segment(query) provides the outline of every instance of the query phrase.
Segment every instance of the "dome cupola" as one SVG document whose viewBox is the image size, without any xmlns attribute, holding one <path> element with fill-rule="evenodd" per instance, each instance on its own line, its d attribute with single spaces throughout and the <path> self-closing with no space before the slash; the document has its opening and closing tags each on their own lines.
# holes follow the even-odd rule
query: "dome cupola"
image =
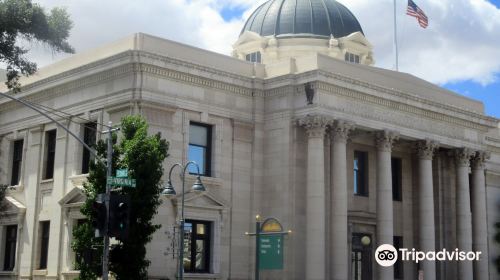
<svg viewBox="0 0 500 280">
<path fill-rule="evenodd" d="M 343 5 L 334 0 L 271 0 L 263 4 L 254 11 L 247 21 L 241 33 L 248 31 L 254 32 L 262 36 L 275 36 L 279 38 L 286 37 L 329 37 L 339 38 L 344 37 L 356 32 L 363 32 L 361 26 L 355 16 Z"/>
<path fill-rule="evenodd" d="M 277 62 L 286 59 L 296 58 L 319 53 L 350 62 L 370 65 L 374 63 L 371 43 L 366 40 L 364 33 L 358 20 L 348 8 L 335 0 L 269 0 L 261 5 L 250 15 L 243 28 L 237 41 L 233 46 L 233 56 L 248 61 L 267 64 Z"/>
</svg>

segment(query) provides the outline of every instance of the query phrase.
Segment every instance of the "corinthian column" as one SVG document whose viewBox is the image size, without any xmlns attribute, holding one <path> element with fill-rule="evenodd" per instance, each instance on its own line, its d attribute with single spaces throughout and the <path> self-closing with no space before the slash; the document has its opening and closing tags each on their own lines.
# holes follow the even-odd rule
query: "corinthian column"
<svg viewBox="0 0 500 280">
<path fill-rule="evenodd" d="M 331 120 L 323 116 L 307 116 L 299 120 L 299 125 L 306 129 L 308 136 L 308 142 L 307 175 L 306 198 L 306 279 L 311 280 L 321 280 L 325 279 L 326 242 L 325 229 L 326 218 L 325 209 L 325 165 L 324 142 L 326 128 L 331 124 Z"/>
<path fill-rule="evenodd" d="M 457 245 L 459 250 L 464 251 L 472 251 L 472 236 L 471 209 L 469 187 L 469 174 L 470 160 L 473 154 L 472 150 L 465 148 L 455 150 L 456 168 L 457 183 L 456 196 L 457 222 Z M 473 279 L 473 269 L 471 261 L 463 261 L 458 263 L 458 275 L 460 280 L 468 280 Z"/>
<path fill-rule="evenodd" d="M 338 280 L 348 279 L 348 272 L 350 256 L 348 249 L 348 226 L 347 222 L 348 212 L 347 171 L 347 164 L 346 145 L 349 133 L 354 127 L 353 124 L 342 121 L 337 121 L 331 130 L 331 139 L 332 143 L 331 156 L 332 162 L 331 166 L 332 180 L 332 219 L 331 217 L 332 233 L 332 258 L 331 279 Z"/>
<path fill-rule="evenodd" d="M 439 147 L 436 141 L 425 140 L 417 143 L 417 148 L 419 163 L 419 187 L 418 191 L 419 203 L 419 237 L 420 249 L 425 252 L 431 251 L 435 251 L 435 235 L 434 212 L 433 183 L 432 160 L 434 155 L 434 151 Z M 425 261 L 421 262 L 425 280 L 436 280 L 436 270 L 434 261 Z"/>
<path fill-rule="evenodd" d="M 489 279 L 489 267 L 488 258 L 489 260 L 488 244 L 486 204 L 485 169 L 485 161 L 489 159 L 490 154 L 486 152 L 477 152 L 473 159 L 472 172 L 472 192 L 471 196 L 472 200 L 472 246 L 474 251 L 481 252 L 480 260 L 474 263 L 474 279 L 479 280 L 485 280 Z"/>
<path fill-rule="evenodd" d="M 398 133 L 389 131 L 382 131 L 377 134 L 375 139 L 378 152 L 377 153 L 377 228 L 377 241 L 378 245 L 387 244 L 393 244 L 393 212 L 392 179 L 391 156 L 393 143 L 400 138 Z M 378 278 L 386 280 L 394 279 L 394 271 L 392 266 L 388 267 L 379 266 L 377 270 Z"/>
</svg>

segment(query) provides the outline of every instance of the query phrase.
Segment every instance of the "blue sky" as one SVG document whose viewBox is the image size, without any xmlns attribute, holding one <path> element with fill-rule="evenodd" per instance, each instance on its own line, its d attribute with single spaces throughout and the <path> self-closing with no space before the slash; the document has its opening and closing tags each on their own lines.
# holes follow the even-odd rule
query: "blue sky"
<svg viewBox="0 0 500 280">
<path fill-rule="evenodd" d="M 466 96 L 475 99 L 480 100 L 485 103 L 486 114 L 500 118 L 500 73 L 496 73 L 496 82 L 484 86 L 479 83 L 468 80 L 466 81 L 451 83 L 444 84 L 443 86 L 448 89 Z M 500 0 L 491 0 L 490 2 L 500 8 Z"/>
</svg>

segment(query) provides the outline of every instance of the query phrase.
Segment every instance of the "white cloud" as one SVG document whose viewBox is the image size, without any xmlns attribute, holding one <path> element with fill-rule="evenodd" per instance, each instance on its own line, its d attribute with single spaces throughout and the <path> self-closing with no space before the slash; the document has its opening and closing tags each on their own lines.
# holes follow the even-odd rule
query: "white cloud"
<svg viewBox="0 0 500 280">
<path fill-rule="evenodd" d="M 122 0 L 39 0 L 40 5 L 47 7 L 66 6 L 75 24 L 69 42 L 79 51 L 89 49 L 136 32 L 142 32 L 227 54 L 231 52 L 231 45 L 235 42 L 246 19 L 255 8 L 266 0 L 150 0 L 144 1 Z M 485 0 L 418 0 L 417 4 L 427 13 L 431 25 L 426 29 L 420 28 L 415 19 L 405 15 L 406 1 L 398 1 L 398 13 L 400 56 L 400 70 L 439 84 L 469 79 L 485 84 L 494 82 L 500 69 L 500 10 Z M 360 22 L 368 39 L 375 47 L 375 58 L 379 67 L 393 68 L 392 41 L 392 15 L 393 0 L 339 0 L 353 12 Z M 225 7 L 244 9 L 243 16 L 234 18 L 229 22 L 225 22 L 219 12 Z M 36 48 L 32 56 L 42 65 L 49 64 L 53 60 L 50 51 Z"/>
<path fill-rule="evenodd" d="M 422 29 L 418 24 L 415 18 L 405 15 L 406 1 L 399 1 L 397 11 L 398 17 L 400 60 L 400 70 L 439 84 L 467 80 L 472 80 L 485 85 L 496 81 L 496 76 L 500 69 L 500 35 L 500 10 L 490 3 L 484 0 L 442 0 L 438 1 L 420 0 L 416 3 L 423 9 L 429 18 L 430 23 L 428 29 Z M 393 68 L 394 62 L 392 47 L 392 26 L 393 1 L 389 0 L 370 1 L 366 0 L 340 0 L 357 16 L 364 30 L 365 34 L 375 47 L 375 56 L 378 66 L 386 68 Z"/>
</svg>

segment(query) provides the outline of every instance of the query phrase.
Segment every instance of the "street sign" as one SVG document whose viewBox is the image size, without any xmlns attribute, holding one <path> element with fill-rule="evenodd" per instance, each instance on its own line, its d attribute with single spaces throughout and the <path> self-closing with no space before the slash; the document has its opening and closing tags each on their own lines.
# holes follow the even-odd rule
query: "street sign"
<svg viewBox="0 0 500 280">
<path fill-rule="evenodd" d="M 120 186 L 136 188 L 136 180 L 134 179 L 126 178 L 122 178 L 109 176 L 108 178 L 107 176 L 107 183 L 111 186 Z"/>
<path fill-rule="evenodd" d="M 263 235 L 258 238 L 260 239 L 259 246 L 259 270 L 283 270 L 283 234 L 273 234 L 271 235 Z"/>
<path fill-rule="evenodd" d="M 128 178 L 128 169 L 118 169 L 116 172 L 116 177 L 121 178 Z"/>
</svg>

